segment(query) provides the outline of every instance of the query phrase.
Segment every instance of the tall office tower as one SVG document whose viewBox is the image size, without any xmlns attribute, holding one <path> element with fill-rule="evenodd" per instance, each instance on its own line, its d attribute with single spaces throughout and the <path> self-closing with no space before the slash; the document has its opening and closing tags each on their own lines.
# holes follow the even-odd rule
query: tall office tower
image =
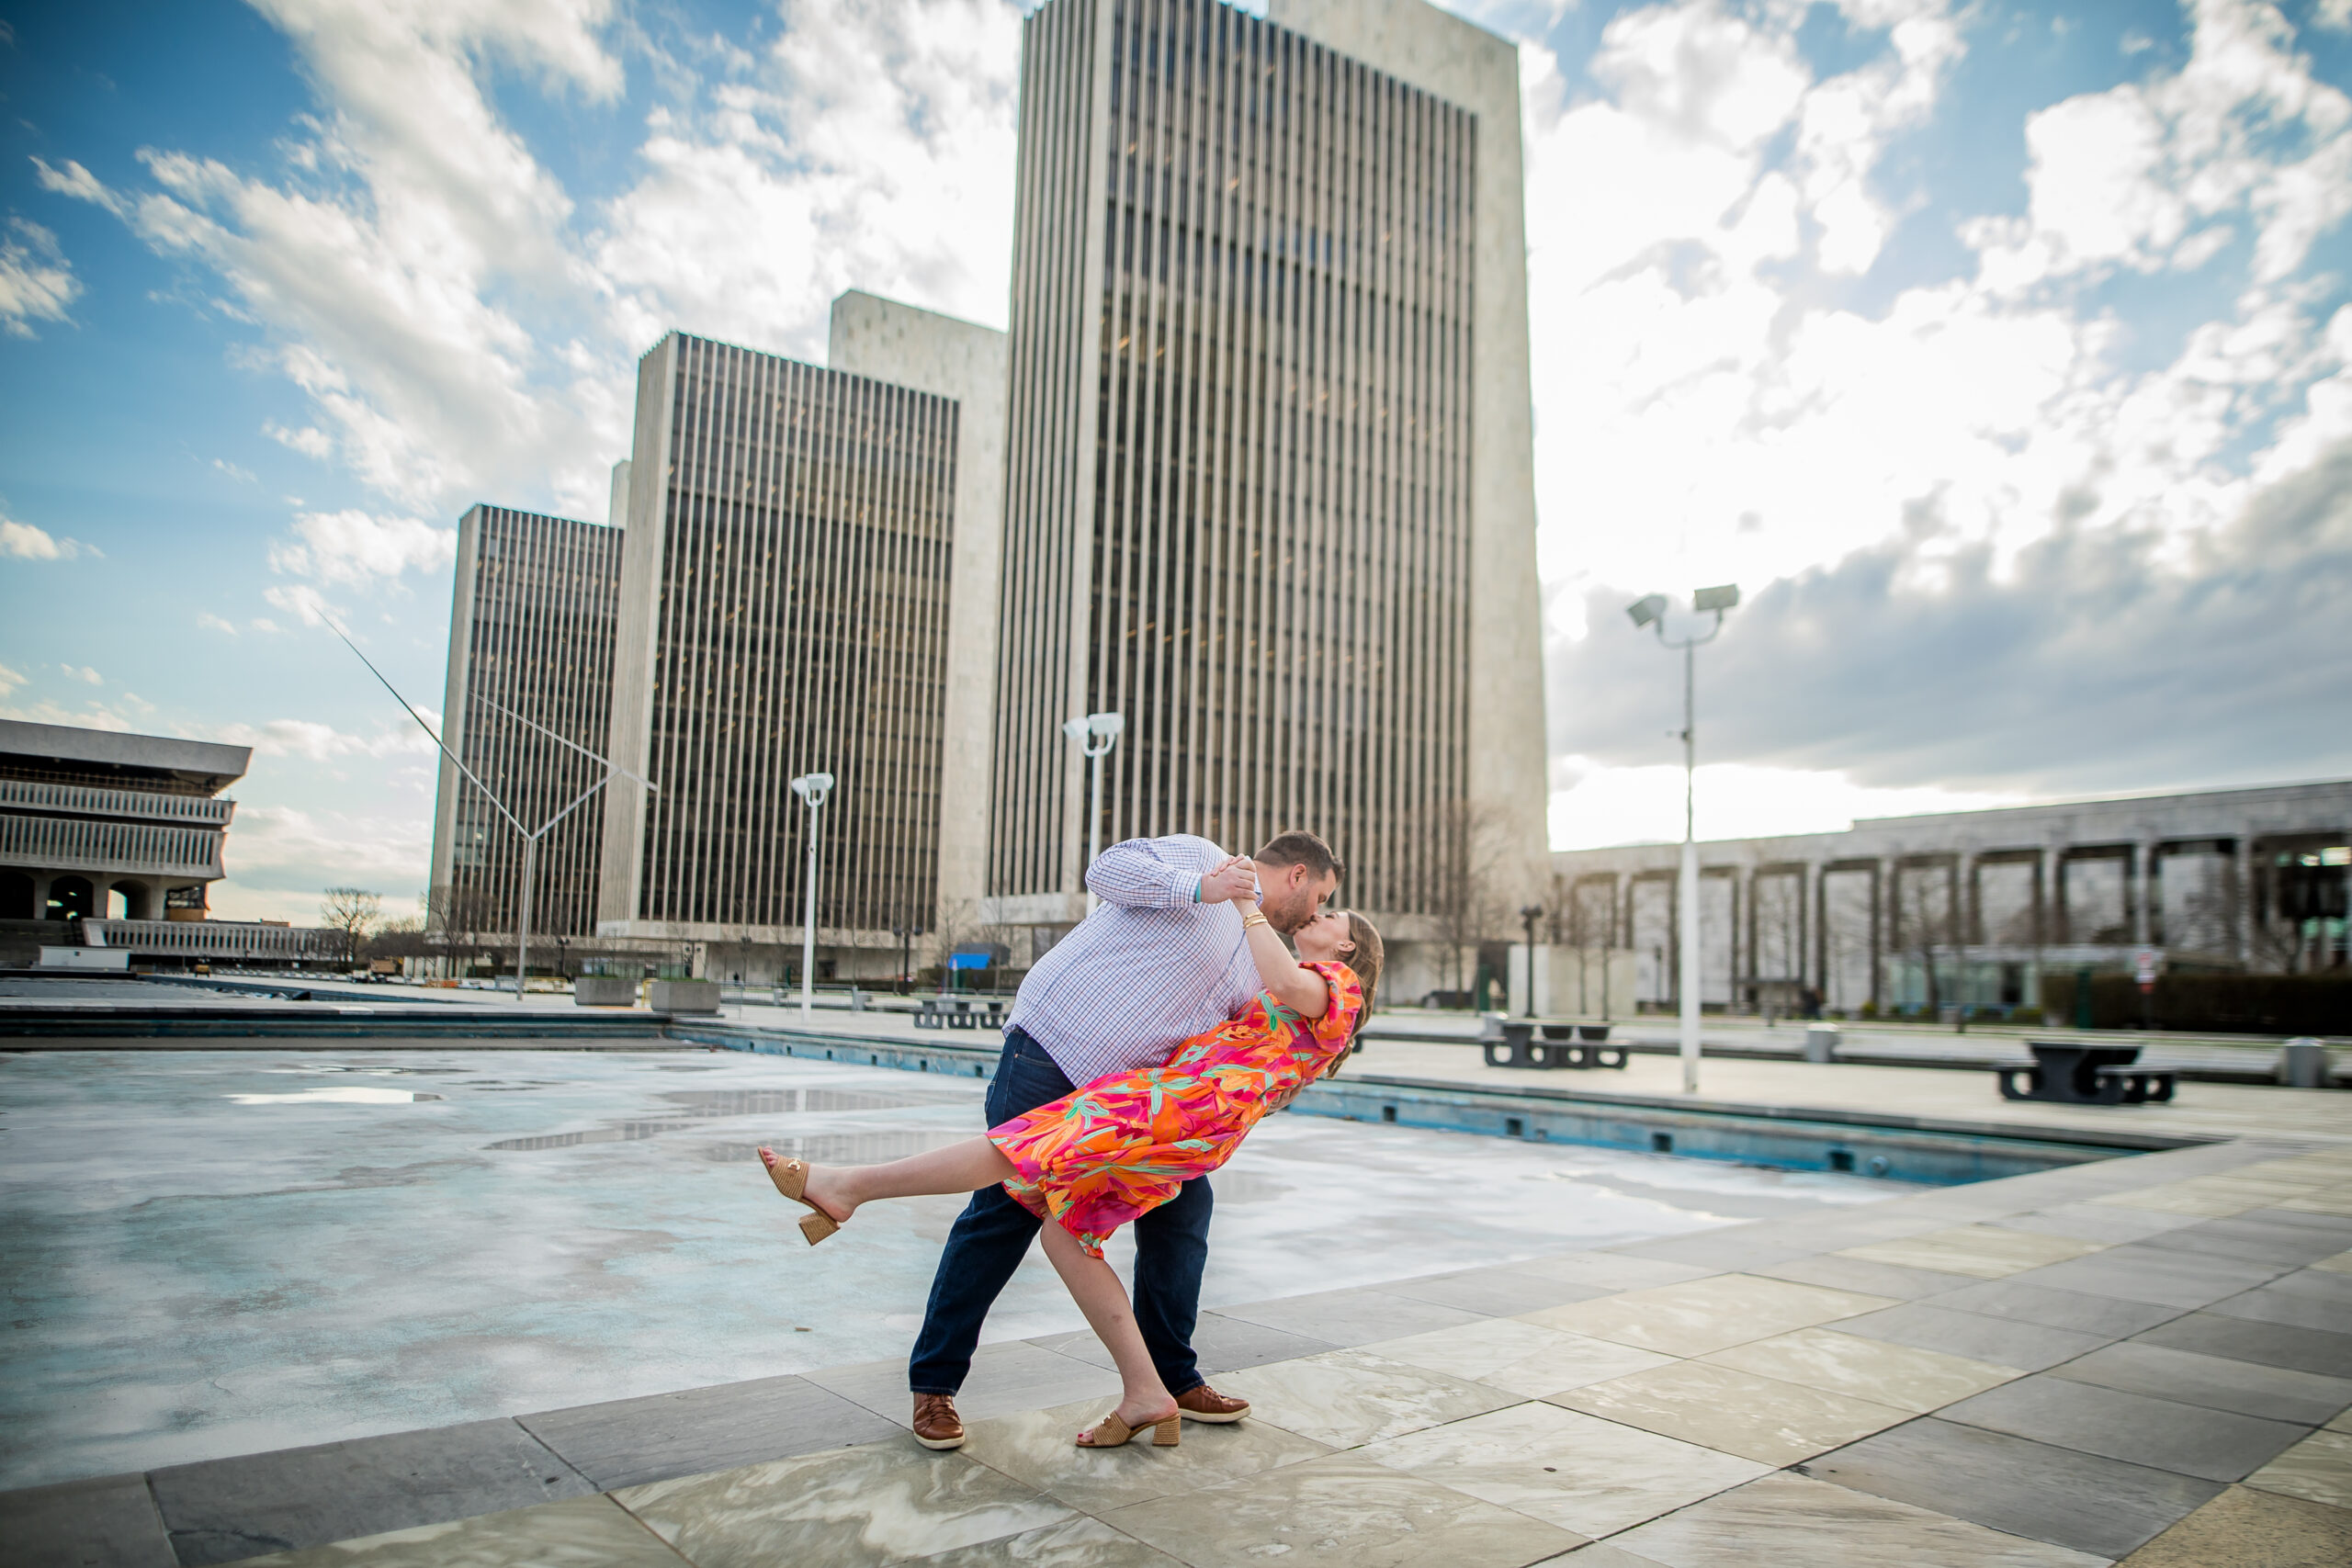
<svg viewBox="0 0 2352 1568">
<path fill-rule="evenodd" d="M 653 781 L 659 793 L 616 792 L 605 808 L 598 933 L 737 948 L 719 963 L 753 979 L 800 940 L 808 813 L 787 785 L 798 774 L 829 772 L 838 782 L 824 812 L 816 924 L 833 961 L 894 949 L 893 929 L 931 923 L 940 809 L 940 758 L 956 473 L 957 403 L 941 396 L 673 333 L 641 358 L 609 737 L 614 761 Z"/>
<path fill-rule="evenodd" d="M 1074 917 L 1088 824 L 1085 767 L 1058 728 L 1077 713 L 1120 711 L 1126 733 L 1108 760 L 1100 836 L 1197 831 L 1240 851 L 1287 827 L 1321 830 L 1351 864 L 1347 899 L 1388 916 L 1442 916 L 1474 878 L 1481 903 L 1515 902 L 1543 876 L 1544 772 L 1516 52 L 1510 45 L 1415 0 L 1276 1 L 1274 23 L 1207 0 L 1049 0 L 1024 22 L 1007 445 L 1006 534 L 989 883 L 999 919 L 1043 923 Z"/>
<path fill-rule="evenodd" d="M 831 311 L 828 364 L 833 368 L 954 399 L 958 404 L 953 513 L 954 530 L 946 661 L 947 691 L 942 729 L 937 903 L 924 931 L 953 942 L 978 923 L 984 883 L 989 745 L 994 727 L 992 701 L 1001 537 L 1006 334 L 1001 332 L 854 290 L 836 298 Z"/>
<path fill-rule="evenodd" d="M 448 741 L 477 778 L 532 829 L 594 784 L 604 770 L 544 731 L 601 752 L 611 702 L 614 637 L 624 529 L 479 504 L 460 523 L 444 713 Z M 463 932 L 512 933 L 517 930 L 521 839 L 503 815 L 444 757 L 440 763 L 431 880 L 435 921 Z M 546 937 L 587 935 L 594 930 L 604 797 L 593 797 L 545 836 L 533 858 L 532 929 Z"/>
</svg>

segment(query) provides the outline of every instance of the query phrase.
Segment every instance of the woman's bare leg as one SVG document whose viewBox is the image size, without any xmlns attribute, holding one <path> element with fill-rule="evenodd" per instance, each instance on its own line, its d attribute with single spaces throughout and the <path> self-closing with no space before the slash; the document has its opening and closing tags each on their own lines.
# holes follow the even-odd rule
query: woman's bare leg
<svg viewBox="0 0 2352 1568">
<path fill-rule="evenodd" d="M 838 1221 L 846 1221 L 860 1203 L 876 1199 L 967 1192 L 996 1185 L 1017 1175 L 1014 1167 L 988 1137 L 976 1137 L 888 1164 L 859 1167 L 809 1167 L 804 1188 L 806 1196 Z M 772 1168 L 780 1158 L 767 1148 L 760 1149 L 763 1163 Z"/>
<path fill-rule="evenodd" d="M 1136 1429 L 1177 1413 L 1178 1405 L 1158 1373 L 1143 1340 L 1125 1292 L 1114 1271 L 1105 1260 L 1087 1254 L 1080 1242 L 1058 1224 L 1048 1221 L 1042 1227 L 1046 1253 L 1099 1338 L 1113 1356 L 1124 1385 L 1116 1413 Z"/>
</svg>

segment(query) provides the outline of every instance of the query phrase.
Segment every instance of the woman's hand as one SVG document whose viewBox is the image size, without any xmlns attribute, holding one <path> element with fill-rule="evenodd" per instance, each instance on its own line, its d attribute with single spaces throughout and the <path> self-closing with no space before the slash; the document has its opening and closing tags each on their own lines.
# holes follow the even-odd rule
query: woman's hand
<svg viewBox="0 0 2352 1568">
<path fill-rule="evenodd" d="M 1255 905 L 1258 883 L 1255 863 L 1247 856 L 1232 856 L 1201 877 L 1198 901 L 1204 905 L 1229 901 Z"/>
</svg>

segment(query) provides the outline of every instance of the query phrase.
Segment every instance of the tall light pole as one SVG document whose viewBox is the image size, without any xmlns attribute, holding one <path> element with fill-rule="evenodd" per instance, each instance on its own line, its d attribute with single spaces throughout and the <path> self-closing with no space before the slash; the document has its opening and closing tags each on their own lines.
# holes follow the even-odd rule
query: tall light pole
<svg viewBox="0 0 2352 1568">
<path fill-rule="evenodd" d="M 1531 905 L 1522 907 L 1519 913 L 1524 926 L 1527 985 L 1525 1016 L 1532 1018 L 1537 1015 L 1535 998 L 1535 952 L 1534 929 L 1537 921 L 1543 918 L 1544 910 L 1540 906 Z"/>
<path fill-rule="evenodd" d="M 1089 867 L 1100 852 L 1102 760 L 1114 747 L 1124 728 L 1124 716 L 1117 713 L 1096 713 L 1067 721 L 1062 728 L 1067 736 L 1081 744 L 1083 755 L 1091 761 Z M 1096 906 L 1097 898 L 1090 885 L 1087 897 L 1090 912 Z"/>
<path fill-rule="evenodd" d="M 526 1001 L 527 954 L 536 851 L 540 840 L 557 825 L 617 776 L 627 776 L 650 793 L 658 793 L 658 785 L 545 727 L 484 696 L 476 701 L 582 755 L 605 769 L 602 777 L 534 829 L 525 828 L 520 818 L 475 775 L 333 620 L 321 614 L 320 618 L 353 652 L 435 744 L 438 749 L 468 781 L 473 784 L 521 837 L 522 846 L 518 912 L 517 1003 Z"/>
<path fill-rule="evenodd" d="M 807 804 L 810 812 L 804 917 L 804 957 L 801 982 L 800 1011 L 804 1028 L 813 1022 L 813 974 L 815 934 L 815 916 L 821 807 L 836 781 L 831 773 L 813 773 L 792 779 L 789 788 Z"/>
<path fill-rule="evenodd" d="M 1685 829 L 1678 878 L 1679 971 L 1677 987 L 1683 1093 L 1696 1093 L 1699 1089 L 1701 956 L 1699 906 L 1699 869 L 1694 833 L 1695 773 L 1695 648 L 1712 640 L 1721 630 L 1724 614 L 1739 603 L 1739 591 L 1735 584 L 1695 591 L 1692 608 L 1699 614 L 1713 613 L 1713 623 L 1704 634 L 1668 639 L 1664 620 L 1668 602 L 1663 594 L 1650 593 L 1627 608 L 1636 627 L 1654 626 L 1662 644 L 1685 653 L 1685 722 L 1680 733 L 1685 753 L 1686 784 Z"/>
</svg>

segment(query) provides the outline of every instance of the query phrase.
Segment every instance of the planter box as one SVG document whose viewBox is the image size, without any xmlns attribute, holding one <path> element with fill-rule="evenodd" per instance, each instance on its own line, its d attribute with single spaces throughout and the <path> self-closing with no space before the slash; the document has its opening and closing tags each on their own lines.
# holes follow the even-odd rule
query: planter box
<svg viewBox="0 0 2352 1568">
<path fill-rule="evenodd" d="M 721 1010 L 721 987 L 719 982 L 711 980 L 655 980 L 649 986 L 649 1003 L 652 1010 L 662 1012 L 716 1014 Z"/>
<path fill-rule="evenodd" d="M 574 982 L 575 1005 L 585 1007 L 632 1007 L 637 999 L 638 983 L 625 976 L 582 976 Z"/>
</svg>

